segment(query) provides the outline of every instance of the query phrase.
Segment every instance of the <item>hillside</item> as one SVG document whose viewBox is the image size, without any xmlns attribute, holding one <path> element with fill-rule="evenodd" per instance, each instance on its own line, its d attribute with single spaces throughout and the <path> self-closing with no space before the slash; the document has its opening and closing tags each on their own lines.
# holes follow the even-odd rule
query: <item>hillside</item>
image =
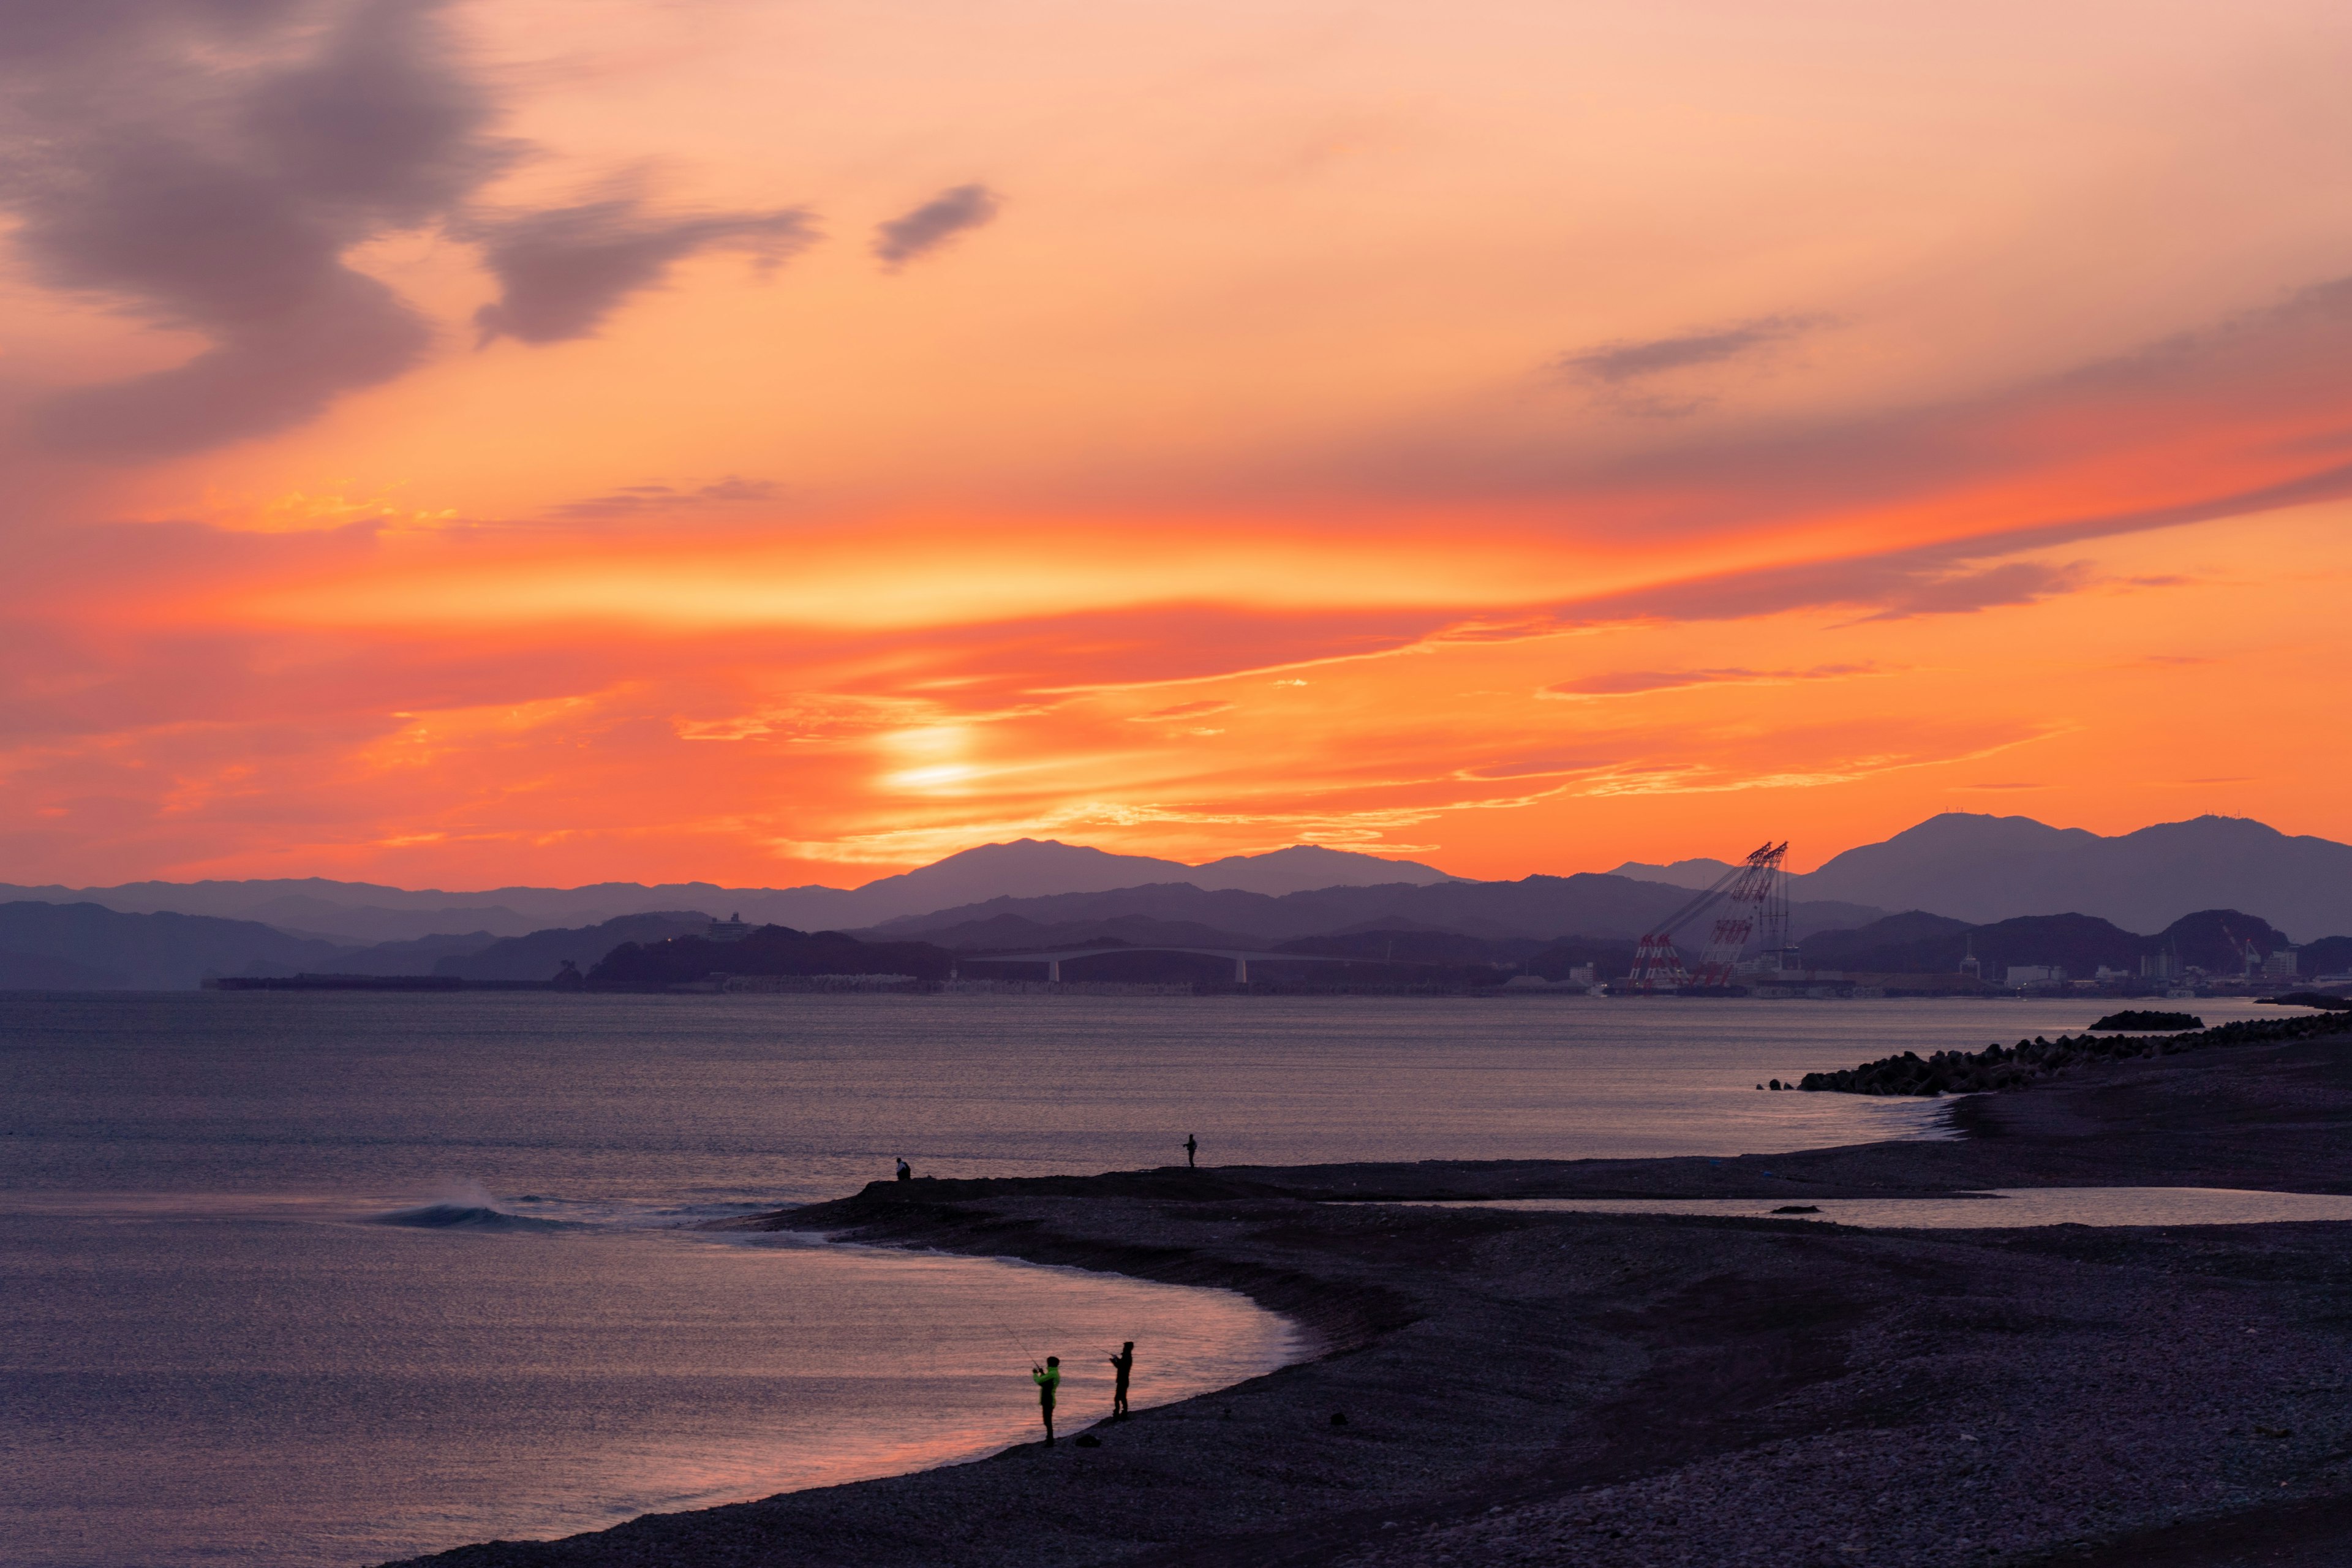
<svg viewBox="0 0 2352 1568">
<path fill-rule="evenodd" d="M 729 888 L 707 882 L 668 884 L 601 883 L 569 889 L 507 887 L 475 892 L 417 890 L 321 879 L 282 879 L 179 884 L 153 881 L 89 889 L 0 886 L 0 898 L 54 903 L 88 902 L 126 913 L 169 911 L 264 921 L 295 935 L 324 935 L 349 946 L 480 930 L 498 937 L 523 936 L 545 928 L 583 929 L 624 915 L 684 910 L 740 911 L 746 920 L 810 930 L 847 929 L 1002 897 L 1030 898 L 1180 880 L 1210 889 L 1235 889 L 1272 896 L 1336 885 L 1451 880 L 1444 872 L 1417 863 L 1308 846 L 1218 859 L 1199 867 L 1042 839 L 979 846 L 915 870 L 871 880 L 858 887 Z"/>
<path fill-rule="evenodd" d="M 1048 924 L 1017 915 L 1003 913 L 924 931 L 924 940 L 959 952 L 1037 952 L 1100 944 L 1149 945 L 1241 949 L 1260 945 L 1257 937 L 1190 921 L 1160 920 L 1134 915 Z"/>
<path fill-rule="evenodd" d="M 249 973 L 256 964 L 286 966 L 269 973 L 332 969 L 350 950 L 338 944 L 293 936 L 257 922 L 172 913 L 125 914 L 95 905 L 18 901 L 0 905 L 0 984 L 9 988 L 132 989 L 183 989 L 196 986 L 206 974 Z"/>
<path fill-rule="evenodd" d="M 1966 933 L 1973 929 L 1969 922 L 1915 910 L 1889 916 L 1857 929 L 1825 931 L 1801 941 L 1800 948 L 1807 965 L 1816 968 L 1874 968 L 1879 965 L 1861 963 L 1864 958 L 1875 958 L 1882 950 L 1938 951 L 1937 939 Z"/>
<path fill-rule="evenodd" d="M 1005 899 L 886 922 L 874 931 L 897 936 L 930 935 L 1006 915 L 1054 927 L 1132 917 L 1206 926 L 1273 944 L 1357 928 L 1440 930 L 1494 940 L 1529 939 L 1546 942 L 1569 934 L 1633 938 L 1687 901 L 1687 890 L 1604 875 L 1582 874 L 1565 878 L 1537 876 L 1514 882 L 1460 882 L 1324 889 L 1276 897 L 1177 883 L 1028 900 Z M 1796 934 L 1865 923 L 1882 911 L 1862 906 L 1808 903 L 1791 909 Z"/>
<path fill-rule="evenodd" d="M 931 943 L 912 942 L 866 942 L 834 931 L 813 933 L 768 925 L 736 942 L 720 942 L 699 936 L 680 936 L 648 943 L 625 942 L 594 964 L 585 976 L 591 987 L 654 988 L 700 980 L 715 973 L 742 975 L 784 976 L 903 974 L 924 980 L 944 980 L 953 968 L 953 955 Z"/>
<path fill-rule="evenodd" d="M 1307 845 L 1194 865 L 1045 840 L 987 844 L 858 888 L 728 889 L 712 883 L 601 883 L 569 889 L 511 887 L 461 893 L 313 879 L 127 884 L 112 889 L 4 888 L 27 904 L 224 921 L 250 929 L 178 940 L 152 932 L 129 969 L 117 955 L 127 931 L 78 916 L 32 945 L 0 943 L 0 984 L 143 984 L 210 972 L 274 974 L 329 967 L 373 974 L 437 973 L 483 979 L 543 978 L 562 957 L 585 964 L 622 941 L 662 940 L 671 927 L 614 926 L 614 921 L 688 919 L 678 911 L 739 912 L 753 924 L 926 938 L 960 952 L 1098 942 L 1262 947 L 1361 931 L 1447 931 L 1490 944 L 1623 941 L 1642 934 L 1728 868 L 1708 858 L 1509 881 L 1464 881 L 1429 866 Z M 2110 837 L 2021 818 L 1945 814 L 1789 880 L 1795 938 L 1857 931 L 1895 909 L 1922 923 L 1840 940 L 1933 958 L 1937 933 L 2072 911 L 2127 933 L 2161 931 L 2199 910 L 2252 910 L 2305 943 L 2352 929 L 2352 847 L 2232 818 L 2204 817 Z M 2315 947 L 2305 973 L 2338 972 L 2351 960 Z"/>
<path fill-rule="evenodd" d="M 2284 935 L 2263 919 L 2235 910 L 2215 910 L 2189 913 L 2157 933 L 2136 933 L 2098 917 L 2074 913 L 2021 917 L 1971 926 L 1911 911 L 1853 931 L 1824 932 L 1800 944 L 1808 967 L 1873 973 L 1950 973 L 1958 971 L 1964 955 L 1973 951 L 1988 980 L 1999 982 L 2009 965 L 2061 964 L 2072 977 L 2089 978 L 2102 966 L 2136 974 L 2142 957 L 2164 952 L 2217 975 L 2234 975 L 2242 969 L 2242 949 L 2235 944 L 2247 942 L 2264 956 L 2287 944 Z"/>
<path fill-rule="evenodd" d="M 481 981 L 544 981 L 555 976 L 562 963 L 570 962 L 584 972 L 624 942 L 649 943 L 706 931 L 713 917 L 690 910 L 623 916 L 585 928 L 553 928 L 492 942 L 463 954 L 441 958 L 429 970 L 434 974 Z"/>
<path fill-rule="evenodd" d="M 1946 813 L 1878 843 L 1850 849 L 1791 883 L 1791 897 L 1845 900 L 1892 909 L 1921 909 L 1981 924 L 2029 914 L 2078 911 L 2137 931 L 2157 931 L 2197 910 L 2256 910 L 2299 940 L 2352 930 L 2352 847 L 2315 837 L 2291 837 L 2252 820 L 2211 816 L 2154 826 L 2114 837 L 2049 826 L 2028 818 Z"/>
</svg>

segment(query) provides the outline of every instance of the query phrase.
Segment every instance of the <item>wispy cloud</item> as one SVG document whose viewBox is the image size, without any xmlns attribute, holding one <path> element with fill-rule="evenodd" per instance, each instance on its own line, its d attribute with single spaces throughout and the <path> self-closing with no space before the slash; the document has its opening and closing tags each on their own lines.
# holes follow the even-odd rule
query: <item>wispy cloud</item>
<svg viewBox="0 0 2352 1568">
<path fill-rule="evenodd" d="M 1232 710 L 1235 705 L 1230 702 L 1212 700 L 1181 704 L 1129 716 L 1128 721 L 1140 723 L 1171 722 L 1202 718 Z"/>
<path fill-rule="evenodd" d="M 991 223 L 999 214 L 1002 198 L 983 184 L 969 184 L 949 188 L 908 212 L 877 226 L 872 250 L 887 269 L 896 270 L 909 262 L 934 252 L 958 236 Z"/>
<path fill-rule="evenodd" d="M 472 223 L 468 230 L 481 244 L 486 263 L 501 285 L 501 296 L 477 311 L 476 322 L 482 345 L 504 336 L 538 345 L 590 336 L 628 296 L 660 286 L 677 261 L 713 249 L 745 250 L 762 269 L 773 268 L 816 241 L 814 217 L 803 208 L 663 216 L 650 212 L 637 198 L 618 198 Z"/>
<path fill-rule="evenodd" d="M 419 362 L 431 338 L 427 323 L 385 285 L 350 268 L 344 254 L 373 236 L 436 220 L 510 162 L 515 148 L 495 135 L 492 95 L 461 66 L 435 0 L 361 0 L 319 12 L 288 4 L 182 5 L 162 0 L 127 0 L 104 6 L 11 6 L 0 44 L 0 81 L 14 100 L 5 124 L 13 149 L 0 193 L 20 221 L 15 242 L 48 285 L 108 300 L 131 315 L 202 334 L 212 345 L 173 369 L 58 393 L 35 410 L 34 427 L 46 445 L 82 454 L 137 458 L 182 451 L 283 428 L 311 417 L 340 394 L 392 379 Z"/>
<path fill-rule="evenodd" d="M 1971 614 L 1990 608 L 2032 604 L 2046 598 L 2081 591 L 2094 581 L 2092 564 L 2084 560 L 2066 563 L 2011 562 L 1989 567 L 1916 574 L 1886 591 L 1885 607 L 1861 618 L 1864 622 L 1899 620 L 1927 615 Z"/>
<path fill-rule="evenodd" d="M 777 500 L 783 492 L 774 481 L 728 477 L 698 486 L 680 487 L 665 484 L 628 485 L 604 494 L 562 503 L 549 510 L 549 516 L 564 519 L 595 520 L 628 518 Z"/>
<path fill-rule="evenodd" d="M 1888 672 L 1881 666 L 1864 663 L 1820 665 L 1805 669 L 1760 669 L 1729 667 L 1671 670 L 1638 670 L 1616 671 L 1580 678 L 1548 687 L 1538 695 L 1554 698 L 1593 699 L 1726 685 L 1755 686 L 1836 679 Z"/>
<path fill-rule="evenodd" d="M 30 408 L 30 433 L 40 447 L 87 457 L 141 461 L 278 432 L 311 420 L 341 395 L 398 378 L 425 360 L 436 327 L 414 304 L 346 259 L 371 241 L 432 228 L 479 246 L 503 292 L 477 317 L 482 333 L 541 344 L 590 334 L 631 294 L 656 285 L 679 258 L 715 247 L 747 249 L 767 266 L 812 242 L 814 221 L 801 209 L 659 216 L 635 198 L 486 216 L 473 204 L 530 149 L 501 132 L 502 102 L 443 21 L 450 0 L 108 0 L 108 4 L 0 5 L 0 202 L 17 220 L 12 242 L 42 283 L 206 341 L 185 363 L 141 375 L 53 391 Z"/>
<path fill-rule="evenodd" d="M 1550 364 L 1554 374 L 1591 388 L 1598 401 L 1620 412 L 1651 417 L 1676 417 L 1697 412 L 1715 401 L 1715 395 L 1679 377 L 1679 373 L 1719 367 L 1748 359 L 1831 323 L 1831 318 L 1816 314 L 1759 317 L 1740 323 L 1655 339 L 1614 341 L 1561 355 Z"/>
</svg>

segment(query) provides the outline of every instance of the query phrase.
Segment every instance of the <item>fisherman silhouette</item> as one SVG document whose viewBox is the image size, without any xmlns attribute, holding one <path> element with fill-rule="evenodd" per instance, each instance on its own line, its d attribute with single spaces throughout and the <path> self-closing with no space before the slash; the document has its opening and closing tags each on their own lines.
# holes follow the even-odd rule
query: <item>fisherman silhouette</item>
<svg viewBox="0 0 2352 1568">
<path fill-rule="evenodd" d="M 1197 1164 L 1196 1157 L 1198 1143 L 1195 1136 L 1188 1132 L 1187 1139 L 1183 1146 L 1187 1153 L 1188 1168 L 1196 1168 Z"/>
<path fill-rule="evenodd" d="M 1061 1377 L 1057 1357 L 1048 1356 L 1043 1368 L 1033 1365 L 1033 1379 L 1038 1385 L 1042 1417 L 1046 1434 L 1045 1440 L 1045 1446 L 1053 1446 L 1055 1439 L 1053 1426 L 1057 1390 Z"/>
<path fill-rule="evenodd" d="M 896 1163 L 896 1179 L 900 1182 L 911 1181 L 911 1168 L 902 1157 L 898 1157 Z"/>
<path fill-rule="evenodd" d="M 1119 1353 L 1108 1358 L 1115 1372 L 1112 1420 L 1123 1420 L 1128 1417 L 1129 1385 L 1134 1359 L 1134 1342 L 1125 1342 Z"/>
</svg>

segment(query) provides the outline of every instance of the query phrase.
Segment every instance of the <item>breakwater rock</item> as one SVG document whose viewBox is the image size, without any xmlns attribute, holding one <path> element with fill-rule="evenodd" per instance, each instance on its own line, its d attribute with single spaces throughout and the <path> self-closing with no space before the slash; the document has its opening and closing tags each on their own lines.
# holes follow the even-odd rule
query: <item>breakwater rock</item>
<svg viewBox="0 0 2352 1568">
<path fill-rule="evenodd" d="M 2143 1010 L 2125 1010 L 2104 1016 L 2088 1027 L 2095 1032 L 2116 1031 L 2144 1033 L 2199 1030 L 2205 1026 L 2201 1017 L 2188 1013 Z"/>
<path fill-rule="evenodd" d="M 1837 1071 L 1808 1073 L 1796 1086 L 1801 1089 L 1877 1095 L 1928 1096 L 2020 1089 L 2078 1065 L 2169 1055 L 2217 1047 L 2283 1043 L 2332 1035 L 2352 1034 L 2352 1014 L 2336 1013 L 2314 1016 L 2236 1022 L 2210 1028 L 2158 1037 L 2063 1036 L 2053 1041 L 2038 1037 L 2007 1048 L 1995 1042 L 1980 1052 L 1943 1051 L 1923 1058 L 1910 1051 Z"/>
<path fill-rule="evenodd" d="M 2300 1005 L 2326 1010 L 2352 1011 L 2352 997 L 2316 992 L 2305 991 L 2255 998 L 2258 1003 L 2288 1005 Z"/>
</svg>

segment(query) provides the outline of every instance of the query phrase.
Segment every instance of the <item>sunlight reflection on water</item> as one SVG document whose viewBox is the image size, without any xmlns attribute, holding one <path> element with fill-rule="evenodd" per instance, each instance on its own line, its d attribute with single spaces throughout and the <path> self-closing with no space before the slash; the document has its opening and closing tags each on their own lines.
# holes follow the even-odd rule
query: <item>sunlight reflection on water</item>
<svg viewBox="0 0 2352 1568">
<path fill-rule="evenodd" d="M 1306 1353 L 1290 1327 L 1236 1295 L 996 1260 L 845 1247 L 802 1236 L 727 1236 L 514 1214 L 526 1205 L 401 1207 L 393 1225 L 340 1200 L 43 1196 L 0 1216 L 0 1441 L 11 1466 L 0 1552 L 12 1566 L 371 1563 L 495 1536 L 534 1537 L 601 1528 L 642 1512 L 707 1506 L 968 1458 L 1038 1435 L 1031 1363 L 1063 1356 L 1065 1434 L 1108 1413 L 1111 1378 L 1102 1361 L 1124 1338 L 1139 1341 L 1138 1408 L 1232 1384 Z"/>
</svg>

